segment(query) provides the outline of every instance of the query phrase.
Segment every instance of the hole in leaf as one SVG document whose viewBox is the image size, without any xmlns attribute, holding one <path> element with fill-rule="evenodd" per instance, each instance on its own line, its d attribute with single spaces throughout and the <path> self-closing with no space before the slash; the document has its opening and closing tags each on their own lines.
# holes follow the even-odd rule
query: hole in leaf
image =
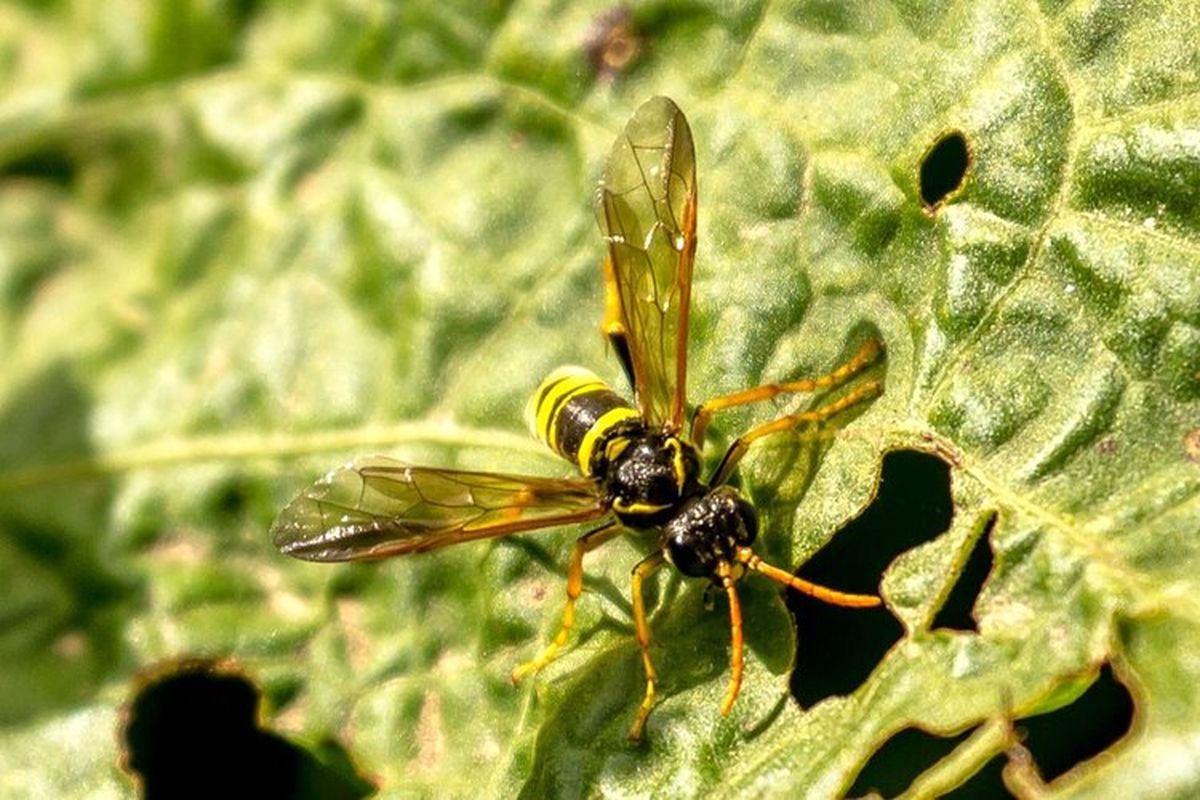
<svg viewBox="0 0 1200 800">
<path fill-rule="evenodd" d="M 890 737 L 872 756 L 860 772 L 846 795 L 848 797 L 864 797 L 874 792 L 875 796 L 895 797 L 904 793 L 916 778 L 948 755 L 968 738 L 976 729 L 971 729 L 954 736 L 937 736 L 916 728 L 907 728 Z M 944 798 L 974 799 L 1007 798 L 1012 796 L 1003 786 L 1002 771 L 1005 763 L 1002 758 L 994 758 L 963 784 L 940 796 Z"/>
<path fill-rule="evenodd" d="M 125 766 L 140 777 L 143 798 L 202 798 L 225 797 L 290 798 L 362 798 L 375 791 L 373 786 L 358 776 L 346 753 L 335 741 L 320 744 L 321 759 L 257 726 L 259 692 L 247 679 L 211 662 L 186 662 L 176 666 L 175 671 L 144 686 L 131 703 L 123 733 L 126 749 Z"/>
<path fill-rule="evenodd" d="M 851 521 L 796 573 L 805 579 L 845 591 L 874 593 L 885 567 L 899 554 L 947 531 L 954 511 L 950 491 L 950 464 L 936 456 L 911 449 L 889 452 L 883 459 L 879 489 L 875 499 L 859 517 Z M 791 692 L 803 708 L 828 697 L 854 692 L 887 651 L 902 637 L 902 625 L 885 608 L 859 609 L 832 606 L 789 590 L 786 601 L 795 621 L 798 642 L 795 666 L 791 680 Z"/>
<path fill-rule="evenodd" d="M 919 729 L 910 727 L 902 730 L 891 737 L 874 753 L 860 772 L 847 793 L 846 797 L 861 797 L 873 791 L 884 797 L 894 797 L 903 793 L 917 776 L 950 753 L 970 735 L 970 730 L 953 737 L 936 736 Z"/>
<path fill-rule="evenodd" d="M 1076 765 L 1106 750 L 1128 732 L 1132 723 L 1134 704 L 1128 689 L 1115 678 L 1111 666 L 1106 664 L 1093 684 L 1074 703 L 1050 713 L 1022 719 L 1020 724 L 1025 734 L 1024 743 L 1033 756 L 1044 779 L 1050 781 L 1063 774 Z"/>
<path fill-rule="evenodd" d="M 985 525 L 984 529 L 977 537 L 967 561 L 947 599 L 935 616 L 932 625 L 934 629 L 940 628 L 978 632 L 978 627 L 972 612 L 979 594 L 992 568 L 993 554 L 990 543 L 990 536 L 997 518 L 994 513 Z"/>
<path fill-rule="evenodd" d="M 1008 800 L 1013 797 L 1004 784 L 1002 774 L 1006 761 L 999 756 L 990 760 L 964 783 L 940 796 L 944 799 L 957 800 Z"/>
<path fill-rule="evenodd" d="M 969 167 L 971 158 L 968 143 L 964 135 L 958 131 L 951 131 L 942 135 L 922 159 L 919 177 L 921 199 L 926 208 L 932 210 L 941 204 L 961 187 Z"/>
</svg>

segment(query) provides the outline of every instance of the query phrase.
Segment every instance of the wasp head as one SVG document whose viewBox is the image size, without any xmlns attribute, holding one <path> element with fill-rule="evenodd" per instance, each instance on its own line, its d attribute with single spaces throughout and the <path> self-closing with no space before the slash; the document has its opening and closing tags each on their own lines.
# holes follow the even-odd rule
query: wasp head
<svg viewBox="0 0 1200 800">
<path fill-rule="evenodd" d="M 668 559 L 685 575 L 692 577 L 709 577 L 720 586 L 725 576 L 721 572 L 737 562 L 737 549 L 747 547 L 756 539 L 758 528 L 757 516 L 751 504 L 730 486 L 721 486 L 686 503 L 675 517 L 666 522 L 663 528 L 663 545 Z"/>
</svg>

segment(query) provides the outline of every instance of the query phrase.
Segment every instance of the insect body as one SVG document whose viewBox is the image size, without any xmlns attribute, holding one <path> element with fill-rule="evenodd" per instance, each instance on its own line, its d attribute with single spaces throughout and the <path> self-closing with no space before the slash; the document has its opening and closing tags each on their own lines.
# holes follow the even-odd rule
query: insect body
<svg viewBox="0 0 1200 800">
<path fill-rule="evenodd" d="M 636 408 L 589 371 L 570 366 L 554 372 L 536 389 L 527 412 L 531 428 L 544 443 L 577 467 L 581 477 L 561 479 L 417 467 L 379 457 L 358 460 L 334 471 L 293 500 L 280 514 L 271 531 L 277 548 L 290 555 L 316 561 L 358 560 L 420 552 L 472 540 L 607 517 L 607 521 L 577 539 L 568 570 L 566 605 L 558 634 L 539 656 L 513 671 L 515 682 L 547 665 L 570 640 L 576 602 L 582 591 L 584 555 L 625 531 L 658 533 L 658 548 L 634 567 L 632 577 L 634 621 L 646 677 L 646 690 L 629 735 L 637 740 L 656 698 L 658 680 L 650 654 L 651 639 L 642 590 L 645 580 L 667 562 L 687 577 L 706 578 L 728 596 L 732 634 L 731 674 L 720 712 L 728 714 L 740 690 L 743 667 L 742 621 L 736 583 L 750 571 L 834 604 L 865 607 L 880 604 L 878 597 L 843 593 L 809 583 L 763 561 L 752 549 L 759 527 L 753 506 L 726 482 L 750 446 L 765 435 L 806 425 L 817 425 L 881 391 L 872 380 L 811 411 L 784 416 L 754 428 L 735 441 L 708 479 L 702 478 L 700 453 L 708 420 L 717 411 L 792 392 L 810 392 L 842 384 L 871 364 L 881 354 L 878 342 L 867 339 L 847 363 L 819 378 L 763 386 L 712 399 L 696 409 L 688 435 L 684 434 L 688 320 L 697 204 L 694 149 L 686 118 L 670 100 L 660 97 L 643 104 L 616 142 L 597 199 L 598 218 L 608 244 L 605 268 L 607 299 L 603 328 L 635 388 Z"/>
<path fill-rule="evenodd" d="M 637 411 L 590 372 L 570 367 L 553 372 L 536 391 L 530 405 L 530 422 L 535 432 L 549 447 L 574 464 L 584 476 L 595 479 L 615 517 L 626 527 L 639 530 L 663 523 L 672 516 L 683 499 L 700 492 L 698 456 L 692 446 L 668 432 L 649 429 Z"/>
</svg>

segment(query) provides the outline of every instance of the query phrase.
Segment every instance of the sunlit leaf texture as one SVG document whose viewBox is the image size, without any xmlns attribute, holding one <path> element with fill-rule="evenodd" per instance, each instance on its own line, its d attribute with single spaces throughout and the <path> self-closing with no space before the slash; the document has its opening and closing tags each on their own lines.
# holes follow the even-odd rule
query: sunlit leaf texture
<svg viewBox="0 0 1200 800">
<path fill-rule="evenodd" d="M 182 664 L 213 663 L 254 690 L 244 724 L 326 776 L 324 796 L 516 796 L 831 797 L 872 791 L 928 796 L 966 785 L 1071 797 L 1194 797 L 1200 794 L 1200 43 L 1200 8 L 1194 2 L 643 2 L 624 10 L 600 3 L 140 0 L 0 5 L 0 796 L 121 798 L 131 792 L 126 708 Z M 750 454 L 739 477 L 763 517 L 764 552 L 789 567 L 820 561 L 877 493 L 891 511 L 836 562 L 878 568 L 847 590 L 882 592 L 892 635 L 851 683 L 835 692 L 791 669 L 797 648 L 814 671 L 833 650 L 833 632 L 863 643 L 870 612 L 848 611 L 828 636 L 799 635 L 773 585 L 743 580 L 748 656 L 744 694 L 727 719 L 717 714 L 730 659 L 726 600 L 666 574 L 651 589 L 661 699 L 639 747 L 623 737 L 644 686 L 630 618 L 628 571 L 650 544 L 632 537 L 591 554 L 573 651 L 515 689 L 509 671 L 538 652 L 559 622 L 565 564 L 578 525 L 365 565 L 309 564 L 279 554 L 266 532 L 279 509 L 333 466 L 371 453 L 441 467 L 566 476 L 571 470 L 525 433 L 522 405 L 553 367 L 575 362 L 625 386 L 600 336 L 602 243 L 590 208 L 612 139 L 643 100 L 668 95 L 687 113 L 695 138 L 700 209 L 688 379 L 690 400 L 830 370 L 869 335 L 885 343 L 884 394 L 822 437 L 780 436 Z M 1098 754 L 1052 769 L 1036 747 L 1035 725 L 1079 704 L 1101 679 L 1128 697 L 1132 708 Z M 947 524 L 912 542 L 924 496 L 879 471 L 893 451 L 922 451 L 942 464 Z M 822 401 L 806 396 L 717 415 L 708 457 L 753 423 Z M 883 777 L 882 751 L 912 736 L 952 743 L 940 755 L 903 758 L 904 780 Z M 991 554 L 960 615 L 943 611 L 974 553 Z"/>
</svg>

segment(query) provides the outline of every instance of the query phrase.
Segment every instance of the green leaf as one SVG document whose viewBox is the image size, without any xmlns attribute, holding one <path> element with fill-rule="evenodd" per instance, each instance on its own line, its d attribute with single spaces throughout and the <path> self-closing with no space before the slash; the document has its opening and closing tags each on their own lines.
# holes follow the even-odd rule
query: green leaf
<svg viewBox="0 0 1200 800">
<path fill-rule="evenodd" d="M 1011 747 L 1007 722 L 1070 704 L 1108 661 L 1137 706 L 1132 730 L 1106 753 L 1052 782 L 1050 795 L 1187 797 L 1200 791 L 1200 605 L 1200 22 L 1191 3 L 643 3 L 623 21 L 602 4 L 174 2 L 8 5 L 0 17 L 0 529 L 0 783 L 8 796 L 123 796 L 132 784 L 117 768 L 120 716 L 145 672 L 182 657 L 223 658 L 262 689 L 264 725 L 300 747 L 333 741 L 391 794 L 498 796 L 838 796 L 889 737 L 909 727 L 972 736 L 912 786 L 952 788 Z M 653 542 L 623 541 L 591 554 L 573 651 L 516 689 L 507 676 L 556 630 L 572 530 L 532 534 L 374 565 L 314 566 L 278 555 L 265 530 L 291 495 L 348 457 L 380 451 L 415 463 L 559 475 L 568 470 L 523 432 L 521 407 L 553 366 L 578 362 L 623 385 L 596 329 L 602 312 L 601 251 L 590 201 L 611 141 L 641 100 L 668 93 L 689 116 L 697 144 L 701 210 L 688 386 L 692 400 L 831 369 L 868 333 L 886 343 L 885 393 L 817 452 L 794 436 L 751 452 L 740 477 L 763 515 L 765 548 L 777 563 L 800 565 L 871 501 L 884 452 L 916 448 L 951 458 L 954 522 L 944 534 L 894 560 L 880 589 L 905 631 L 858 690 L 802 710 L 786 695 L 794 635 L 776 590 L 763 582 L 743 581 L 748 656 L 744 692 L 728 719 L 717 715 L 729 661 L 727 606 L 677 577 L 657 580 L 652 621 L 662 694 L 641 747 L 623 738 L 644 687 L 629 607 L 628 570 Z M 995 563 L 974 609 L 978 633 L 929 629 L 977 537 L 989 535 Z M 971 153 L 964 184 L 930 210 L 921 201 L 921 162 L 946 132 L 960 131 Z M 720 443 L 804 400 L 721 413 L 712 429 Z M 632 58 L 599 75 L 588 58 L 610 25 L 628 34 Z"/>
</svg>

